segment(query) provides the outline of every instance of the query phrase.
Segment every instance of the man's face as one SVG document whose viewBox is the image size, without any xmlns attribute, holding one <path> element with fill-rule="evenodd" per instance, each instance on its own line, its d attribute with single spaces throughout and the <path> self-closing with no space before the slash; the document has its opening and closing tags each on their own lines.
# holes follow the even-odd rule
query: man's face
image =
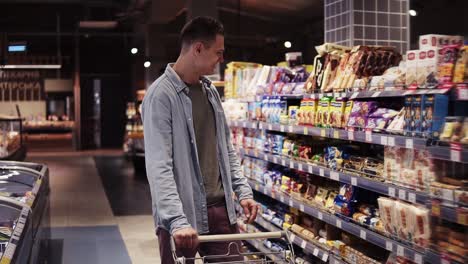
<svg viewBox="0 0 468 264">
<path fill-rule="evenodd" d="M 201 45 L 199 53 L 198 51 L 197 53 L 196 66 L 200 72 L 201 75 L 209 75 L 214 73 L 216 66 L 224 61 L 224 36 L 221 35 L 217 35 L 214 41 L 208 45 Z"/>
</svg>

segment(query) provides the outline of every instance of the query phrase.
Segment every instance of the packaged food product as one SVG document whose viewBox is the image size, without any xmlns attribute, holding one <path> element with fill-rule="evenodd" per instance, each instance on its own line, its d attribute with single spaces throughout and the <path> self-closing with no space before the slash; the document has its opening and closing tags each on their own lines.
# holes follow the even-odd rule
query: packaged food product
<svg viewBox="0 0 468 264">
<path fill-rule="evenodd" d="M 367 121 L 367 117 L 359 116 L 352 116 L 349 118 L 348 125 L 347 123 L 348 128 L 361 129 L 365 128 Z"/>
<path fill-rule="evenodd" d="M 351 113 L 353 106 L 354 101 L 347 101 L 346 104 L 343 118 L 343 122 L 342 123 L 343 127 L 347 126 Z"/>
<path fill-rule="evenodd" d="M 412 121 L 413 115 L 412 108 L 413 96 L 405 96 L 404 103 L 405 116 L 404 117 L 404 126 L 403 131 L 404 129 L 404 134 L 410 136 L 412 132 L 411 128 L 412 128 L 413 119 Z"/>
<path fill-rule="evenodd" d="M 458 142 L 462 139 L 463 127 L 463 117 L 446 117 L 444 126 L 442 132 L 440 136 L 440 140 L 450 142 Z"/>
<path fill-rule="evenodd" d="M 468 118 L 465 117 L 463 124 L 462 138 L 461 138 L 460 142 L 463 144 L 468 144 Z"/>
<path fill-rule="evenodd" d="M 414 206 L 413 205 L 412 211 L 414 218 L 415 229 L 414 236 L 414 242 L 418 245 L 424 247 L 428 247 L 431 232 L 429 223 L 429 210 L 425 208 L 421 208 Z"/>
<path fill-rule="evenodd" d="M 446 84 L 450 85 L 452 82 L 454 71 L 455 65 L 460 48 L 460 46 L 458 45 L 448 45 L 450 46 L 445 46 L 442 48 L 442 52 L 441 56 L 442 56 L 440 63 L 438 67 L 439 84 Z"/>
<path fill-rule="evenodd" d="M 418 95 L 414 96 L 411 104 L 411 124 L 410 128 L 412 136 L 420 136 L 422 131 L 422 108 L 423 106 L 422 101 L 423 97 Z"/>
<path fill-rule="evenodd" d="M 317 190 L 317 194 L 315 196 L 314 200 L 318 205 L 323 206 L 324 206 L 329 193 L 329 191 L 327 189 L 320 187 Z"/>
<path fill-rule="evenodd" d="M 464 40 L 463 36 L 440 35 L 437 34 L 429 34 L 425 35 L 421 35 L 419 38 L 419 48 L 421 49 L 442 48 L 443 46 L 450 45 L 459 44 L 459 45 L 463 44 L 463 40 Z"/>
<path fill-rule="evenodd" d="M 343 122 L 345 109 L 346 103 L 344 100 L 340 99 L 333 99 L 330 105 L 330 126 L 336 128 L 342 128 L 343 126 Z"/>
<path fill-rule="evenodd" d="M 318 105 L 317 112 L 316 112 L 314 125 L 317 126 L 327 127 L 329 123 L 329 116 L 331 97 L 324 97 L 319 101 Z"/>
<path fill-rule="evenodd" d="M 460 83 L 467 82 L 468 80 L 468 46 L 466 45 L 459 50 L 459 52 L 455 66 L 453 82 L 456 83 Z"/>
<path fill-rule="evenodd" d="M 419 51 L 417 50 L 410 50 L 406 52 L 406 86 L 410 89 L 416 89 L 418 84 L 417 78 L 418 74 L 417 70 L 418 60 Z"/>
<path fill-rule="evenodd" d="M 434 95 L 428 94 L 422 96 L 422 107 L 423 111 L 422 124 L 422 130 L 423 136 L 431 138 L 438 138 L 441 130 L 444 123 L 444 120 L 448 113 L 448 95 L 442 94 L 436 94 Z"/>
</svg>

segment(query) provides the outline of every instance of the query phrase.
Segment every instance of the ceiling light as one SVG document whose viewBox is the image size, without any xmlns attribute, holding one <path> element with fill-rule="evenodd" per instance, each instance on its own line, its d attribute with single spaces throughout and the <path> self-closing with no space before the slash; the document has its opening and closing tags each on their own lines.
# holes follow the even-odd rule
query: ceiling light
<svg viewBox="0 0 468 264">
<path fill-rule="evenodd" d="M 149 61 L 145 61 L 144 63 L 144 67 L 147 68 L 151 66 L 151 62 Z"/>
<path fill-rule="evenodd" d="M 138 53 L 138 49 L 136 48 L 132 48 L 131 51 L 132 54 L 137 54 Z"/>
<path fill-rule="evenodd" d="M 286 48 L 291 48 L 292 44 L 290 41 L 286 41 L 285 40 L 284 45 Z"/>
<path fill-rule="evenodd" d="M 415 17 L 413 16 L 417 16 L 417 11 L 413 9 L 410 9 L 409 11 L 409 15 Z"/>
</svg>

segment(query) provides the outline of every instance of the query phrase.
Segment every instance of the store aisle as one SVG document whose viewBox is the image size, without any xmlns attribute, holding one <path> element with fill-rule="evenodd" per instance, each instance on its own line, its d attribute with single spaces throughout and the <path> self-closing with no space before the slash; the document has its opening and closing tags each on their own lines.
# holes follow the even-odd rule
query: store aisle
<svg viewBox="0 0 468 264">
<path fill-rule="evenodd" d="M 55 264 L 94 263 L 99 264 L 158 263 L 157 245 L 151 213 L 150 197 L 145 198 L 149 192 L 143 178 L 133 180 L 133 172 L 129 164 L 122 159 L 120 153 L 98 152 L 74 153 L 62 153 L 34 154 L 29 157 L 28 161 L 46 164 L 49 168 L 51 192 L 50 196 L 52 237 L 50 257 L 50 263 Z M 110 177 L 114 177 L 111 184 Z"/>
</svg>

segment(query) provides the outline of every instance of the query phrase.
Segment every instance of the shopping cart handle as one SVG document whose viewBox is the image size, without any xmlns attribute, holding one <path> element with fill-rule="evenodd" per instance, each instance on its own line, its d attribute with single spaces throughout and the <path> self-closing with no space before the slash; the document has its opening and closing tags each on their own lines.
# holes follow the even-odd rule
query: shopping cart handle
<svg viewBox="0 0 468 264">
<path fill-rule="evenodd" d="M 198 238 L 200 243 L 213 242 L 239 241 L 242 240 L 262 239 L 281 238 L 287 237 L 287 231 L 277 231 L 275 232 L 263 232 L 253 233 L 233 234 L 211 235 L 200 235 Z M 171 246 L 171 250 L 175 251 L 175 242 L 172 236 L 170 242 Z"/>
</svg>

